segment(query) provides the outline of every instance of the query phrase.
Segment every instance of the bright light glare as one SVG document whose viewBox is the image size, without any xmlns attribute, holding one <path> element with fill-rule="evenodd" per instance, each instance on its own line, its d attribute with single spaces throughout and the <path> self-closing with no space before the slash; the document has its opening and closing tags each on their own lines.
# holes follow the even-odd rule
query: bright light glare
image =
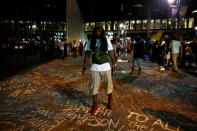
<svg viewBox="0 0 197 131">
<path fill-rule="evenodd" d="M 196 25 L 194 29 L 197 31 L 197 27 Z"/>
<path fill-rule="evenodd" d="M 193 13 L 197 13 L 197 10 L 194 10 L 192 13 L 195 14 Z"/>
<path fill-rule="evenodd" d="M 32 28 L 35 29 L 36 29 L 36 25 L 32 25 Z"/>
<path fill-rule="evenodd" d="M 175 0 L 168 0 L 168 3 L 172 4 Z"/>
<path fill-rule="evenodd" d="M 121 29 L 122 28 L 125 26 L 122 24 L 119 25 Z"/>
</svg>

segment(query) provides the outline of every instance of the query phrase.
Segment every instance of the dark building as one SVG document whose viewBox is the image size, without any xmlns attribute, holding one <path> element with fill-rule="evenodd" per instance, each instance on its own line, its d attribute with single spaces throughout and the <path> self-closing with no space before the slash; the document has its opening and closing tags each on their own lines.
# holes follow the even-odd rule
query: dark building
<svg viewBox="0 0 197 131">
<path fill-rule="evenodd" d="M 109 35 L 117 33 L 117 34 L 121 34 L 121 30 L 124 30 L 124 35 L 131 36 L 137 34 L 142 34 L 145 38 L 147 34 L 152 35 L 159 32 L 163 34 L 182 33 L 183 39 L 190 39 L 191 34 L 194 34 L 194 28 L 197 24 L 196 15 L 197 13 L 193 13 L 197 8 L 196 6 L 197 4 L 196 0 L 174 0 L 176 1 L 180 1 L 180 7 L 187 6 L 186 14 L 182 17 L 177 17 L 172 20 L 171 8 L 167 0 L 78 0 L 79 5 L 81 9 L 85 21 L 84 24 L 84 30 L 88 35 L 98 21 L 100 22 Z M 23 40 L 28 41 L 31 39 L 42 42 L 43 40 L 47 41 L 51 39 L 56 40 L 54 39 L 59 38 L 66 39 L 66 0 L 15 0 L 11 1 L 6 1 L 0 5 L 0 29 L 1 41 L 13 40 L 14 41 L 21 41 Z M 120 28 L 120 24 L 124 26 Z"/>
<path fill-rule="evenodd" d="M 95 24 L 99 22 L 99 23 L 103 24 L 103 28 L 110 34 L 114 34 L 115 33 L 120 34 L 123 29 L 126 36 L 141 35 L 146 38 L 149 32 L 150 37 L 155 36 L 159 33 L 165 35 L 165 34 L 172 35 L 176 33 L 180 35 L 181 39 L 190 39 L 194 36 L 195 32 L 194 33 L 194 28 L 196 24 L 196 13 L 194 13 L 197 8 L 197 2 L 194 0 L 176 0 L 171 4 L 168 3 L 168 0 L 106 0 L 101 0 L 97 1 L 93 0 L 88 0 L 84 1 L 79 2 L 84 13 L 85 23 L 84 27 L 87 34 L 92 30 Z M 182 10 L 181 15 L 179 11 L 175 16 L 172 12 L 172 8 L 175 9 L 175 4 L 177 9 Z M 179 2 L 178 5 L 176 2 Z"/>
<path fill-rule="evenodd" d="M 66 1 L 50 0 L 14 0 L 12 1 L 4 1 L 0 6 L 0 29 L 1 41 L 7 42 L 6 41 L 8 40 L 20 42 L 23 41 L 27 42 L 32 41 L 42 43 L 43 39 L 45 41 L 50 41 L 48 40 L 58 38 L 62 38 L 64 39 L 66 35 Z"/>
</svg>

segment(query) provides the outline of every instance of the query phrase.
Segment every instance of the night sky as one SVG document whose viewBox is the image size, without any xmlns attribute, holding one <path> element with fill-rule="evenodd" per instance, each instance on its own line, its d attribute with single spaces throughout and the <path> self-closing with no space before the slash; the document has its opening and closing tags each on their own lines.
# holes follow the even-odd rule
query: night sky
<svg viewBox="0 0 197 131">
<path fill-rule="evenodd" d="M 154 17 L 165 17 L 168 15 L 169 7 L 167 3 L 167 0 L 78 0 L 83 15 L 86 20 L 97 19 L 104 19 L 106 20 L 124 18 L 122 19 L 133 18 L 137 18 L 146 17 L 146 15 L 147 9 L 151 9 L 146 5 L 150 4 L 151 5 L 152 15 Z M 16 16 L 24 18 L 34 18 L 42 19 L 42 17 L 56 19 L 56 18 L 60 18 L 65 19 L 66 17 L 66 0 L 13 0 L 11 1 L 7 0 L 0 4 L 0 17 L 13 18 L 17 17 Z M 197 9 L 197 0 L 180 0 L 182 1 L 182 5 L 189 5 L 188 12 L 189 13 L 195 9 Z M 121 3 L 125 4 L 124 5 L 124 10 L 123 11 L 119 10 L 121 9 Z M 139 5 L 143 5 L 140 8 Z M 155 1 L 153 2 L 150 1 Z"/>
</svg>

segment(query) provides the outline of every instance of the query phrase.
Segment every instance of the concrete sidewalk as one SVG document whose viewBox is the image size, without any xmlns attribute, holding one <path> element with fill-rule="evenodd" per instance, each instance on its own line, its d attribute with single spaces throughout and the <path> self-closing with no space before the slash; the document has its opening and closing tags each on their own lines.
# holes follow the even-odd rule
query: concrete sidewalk
<svg viewBox="0 0 197 131">
<path fill-rule="evenodd" d="M 107 107 L 107 96 L 104 88 L 101 86 L 99 94 L 99 109 L 94 116 L 89 113 L 92 103 L 91 97 L 88 92 L 89 73 L 86 75 L 81 75 L 82 64 L 83 60 L 81 56 L 76 59 L 69 57 L 64 60 L 55 60 L 18 74 L 0 82 L 0 131 L 38 131 L 95 131 L 197 131 L 197 107 L 196 103 L 197 97 L 197 82 L 195 77 L 182 71 L 175 73 L 170 71 L 160 72 L 157 64 L 146 62 L 144 61 L 141 76 L 136 73 L 129 75 L 131 65 L 127 62 L 123 61 L 118 63 L 120 71 L 113 76 L 114 90 L 114 110 L 110 111 Z"/>
</svg>

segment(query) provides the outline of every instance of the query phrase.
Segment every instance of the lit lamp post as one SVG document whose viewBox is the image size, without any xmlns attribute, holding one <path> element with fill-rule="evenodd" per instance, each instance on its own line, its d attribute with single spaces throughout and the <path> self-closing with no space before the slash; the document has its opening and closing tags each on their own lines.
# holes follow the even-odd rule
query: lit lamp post
<svg viewBox="0 0 197 131">
<path fill-rule="evenodd" d="M 168 0 L 168 3 L 171 4 L 175 2 L 175 0 Z"/>
<path fill-rule="evenodd" d="M 197 37 L 197 27 L 196 25 L 194 29 L 196 33 L 196 39 Z"/>
</svg>

